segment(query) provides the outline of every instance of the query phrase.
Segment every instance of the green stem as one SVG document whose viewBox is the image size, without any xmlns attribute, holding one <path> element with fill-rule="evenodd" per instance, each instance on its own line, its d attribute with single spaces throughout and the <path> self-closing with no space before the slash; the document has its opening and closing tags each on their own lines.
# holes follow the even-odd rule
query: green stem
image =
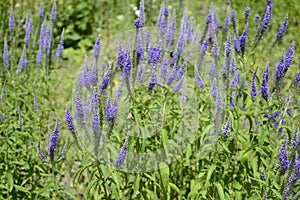
<svg viewBox="0 0 300 200">
<path fill-rule="evenodd" d="M 103 174 L 100 168 L 100 164 L 102 164 L 98 161 L 100 160 L 96 160 L 96 164 L 95 162 L 99 175 L 99 176 L 102 182 L 101 183 L 105 193 L 105 198 L 103 199 L 109 199 L 109 195 L 107 190 L 106 187 L 105 183 L 106 181 L 104 177 L 103 178 Z"/>
</svg>

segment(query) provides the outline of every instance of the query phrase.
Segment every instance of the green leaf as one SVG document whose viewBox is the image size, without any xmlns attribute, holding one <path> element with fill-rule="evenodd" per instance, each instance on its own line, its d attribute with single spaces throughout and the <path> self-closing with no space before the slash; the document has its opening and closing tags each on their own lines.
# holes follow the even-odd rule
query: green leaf
<svg viewBox="0 0 300 200">
<path fill-rule="evenodd" d="M 90 167 L 94 165 L 92 164 L 90 164 L 86 166 L 77 171 L 75 175 L 74 176 L 73 183 L 74 185 L 77 178 L 79 183 L 80 181 L 80 180 L 82 173 Z"/>
<path fill-rule="evenodd" d="M 165 163 L 161 163 L 159 164 L 161 168 L 160 171 L 160 176 L 162 184 L 163 191 L 165 199 L 167 198 L 168 191 L 169 181 L 169 175 L 170 173 L 168 165 L 167 167 Z"/>
<path fill-rule="evenodd" d="M 214 184 L 217 189 L 219 195 L 219 199 L 222 200 L 226 199 L 225 198 L 224 194 L 224 190 L 221 184 L 219 183 L 214 183 Z"/>
<path fill-rule="evenodd" d="M 9 192 L 11 192 L 14 186 L 14 180 L 12 174 L 8 173 L 7 175 L 8 185 Z"/>
<path fill-rule="evenodd" d="M 14 185 L 14 188 L 19 191 L 27 193 L 29 193 L 29 189 L 18 185 Z"/>
<path fill-rule="evenodd" d="M 175 184 L 171 183 L 169 183 L 169 186 L 179 194 L 180 194 L 180 190 Z"/>
<path fill-rule="evenodd" d="M 210 180 L 212 175 L 213 174 L 215 169 L 216 169 L 216 165 L 212 164 L 214 165 L 211 165 L 208 171 L 207 177 L 206 180 L 205 187 L 208 187 L 209 185 Z"/>
<path fill-rule="evenodd" d="M 252 166 L 253 172 L 255 177 L 259 177 L 258 172 L 257 173 L 258 167 L 257 158 L 252 156 Z"/>
<path fill-rule="evenodd" d="M 134 192 L 135 194 L 139 193 L 139 188 L 141 179 L 141 175 L 139 173 L 138 175 L 137 173 L 136 178 L 134 182 L 134 186 L 133 190 L 134 188 Z"/>
</svg>

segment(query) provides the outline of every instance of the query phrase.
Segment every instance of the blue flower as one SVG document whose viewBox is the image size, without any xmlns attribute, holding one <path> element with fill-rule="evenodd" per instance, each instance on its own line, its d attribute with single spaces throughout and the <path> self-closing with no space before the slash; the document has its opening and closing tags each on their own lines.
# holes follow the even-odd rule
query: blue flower
<svg viewBox="0 0 300 200">
<path fill-rule="evenodd" d="M 12 31 L 15 27 L 15 20 L 13 10 L 11 6 L 10 12 L 9 23 L 8 21 L 9 30 Z"/>
<path fill-rule="evenodd" d="M 118 156 L 116 160 L 115 165 L 118 167 L 122 165 L 123 165 L 127 155 L 128 145 L 128 136 L 127 136 L 123 145 L 120 150 L 118 154 Z"/>
<path fill-rule="evenodd" d="M 57 17 L 56 2 L 56 0 L 54 0 L 51 11 L 50 19 L 54 22 L 56 21 Z"/>
<path fill-rule="evenodd" d="M 267 101 L 269 97 L 269 88 L 268 84 L 269 76 L 269 70 L 268 66 L 269 64 L 267 63 L 265 70 L 263 74 L 262 80 L 262 84 L 261 89 L 262 97 Z"/>
<path fill-rule="evenodd" d="M 55 127 L 54 128 L 53 132 L 48 138 L 48 155 L 50 158 L 50 162 L 53 163 L 55 158 L 56 157 L 54 157 L 58 147 L 59 137 L 58 123 L 58 119 L 56 119 Z M 40 147 L 40 145 L 38 142 L 38 147 L 37 147 L 39 155 L 43 161 L 47 162 L 49 161 L 43 152 Z M 67 144 L 66 142 L 61 152 L 58 156 L 57 158 L 58 162 L 65 154 L 67 149 Z"/>
<path fill-rule="evenodd" d="M 75 126 L 73 120 L 73 118 L 71 114 L 69 109 L 69 105 L 66 105 L 66 109 L 65 116 L 66 124 L 69 131 L 71 131 L 71 132 L 73 135 L 76 131 Z"/>
<path fill-rule="evenodd" d="M 99 34 L 94 45 L 94 57 L 97 58 L 100 56 L 100 47 L 101 49 L 100 42 L 100 36 Z"/>
<path fill-rule="evenodd" d="M 281 25 L 278 31 L 277 36 L 276 36 L 278 41 L 281 41 L 283 37 L 286 32 L 288 20 L 288 14 L 285 15 L 287 16 L 285 16 L 283 24 Z"/>
<path fill-rule="evenodd" d="M 255 99 L 257 95 L 256 81 L 256 77 L 257 67 L 256 70 L 253 72 L 251 84 L 251 93 L 250 91 L 252 99 Z"/>
<path fill-rule="evenodd" d="M 4 40 L 4 44 L 3 57 L 3 61 L 4 69 L 8 69 L 10 63 L 9 54 L 7 40 L 5 36 Z"/>
<path fill-rule="evenodd" d="M 287 171 L 289 167 L 290 163 L 290 162 L 288 158 L 287 145 L 287 139 L 285 138 L 281 147 L 279 151 L 278 158 L 278 159 L 280 162 L 280 168 L 282 173 L 288 172 Z"/>
<path fill-rule="evenodd" d="M 228 136 L 229 132 L 230 132 L 231 122 L 230 117 L 228 117 L 227 121 L 224 127 L 222 132 L 221 133 L 222 135 L 227 136 Z"/>
</svg>

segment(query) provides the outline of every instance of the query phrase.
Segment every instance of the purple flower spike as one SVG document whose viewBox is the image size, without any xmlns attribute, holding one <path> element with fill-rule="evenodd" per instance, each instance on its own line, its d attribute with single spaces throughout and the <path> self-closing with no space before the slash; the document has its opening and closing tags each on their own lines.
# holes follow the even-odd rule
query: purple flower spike
<svg viewBox="0 0 300 200">
<path fill-rule="evenodd" d="M 26 58 L 26 46 L 24 43 L 24 46 L 23 51 L 18 64 L 18 76 L 20 76 L 21 72 L 26 68 L 28 61 Z"/>
<path fill-rule="evenodd" d="M 293 176 L 295 180 L 298 180 L 300 177 L 300 161 L 298 160 L 298 156 L 295 156 L 296 157 L 295 160 L 294 168 L 293 172 Z M 297 155 L 297 153 L 295 154 Z"/>
<path fill-rule="evenodd" d="M 181 33 L 181 34 L 178 40 L 177 44 L 176 49 L 178 53 L 178 54 L 182 54 L 184 50 L 185 41 L 185 37 L 184 33 Z"/>
<path fill-rule="evenodd" d="M 57 150 L 59 137 L 58 123 L 58 119 L 56 119 L 56 121 L 54 129 L 52 134 L 49 139 L 48 144 L 48 155 L 51 156 L 51 154 L 55 153 L 53 152 Z"/>
<path fill-rule="evenodd" d="M 94 113 L 98 111 L 98 93 L 96 88 L 94 88 L 92 95 L 92 101 L 91 99 L 92 108 L 91 106 L 92 109 L 93 114 Z"/>
<path fill-rule="evenodd" d="M 228 58 L 229 56 L 230 52 L 231 54 L 232 48 L 232 42 L 231 44 L 232 39 L 232 35 L 230 33 L 227 37 L 224 49 L 225 49 L 225 54 Z"/>
<path fill-rule="evenodd" d="M 48 160 L 42 151 L 40 147 L 40 145 L 38 142 L 38 148 L 37 146 L 39 155 L 43 161 L 48 162 Z"/>
<path fill-rule="evenodd" d="M 122 165 L 123 165 L 127 155 L 128 145 L 128 136 L 127 136 L 123 145 L 119 153 L 118 152 L 118 156 L 115 163 L 116 167 L 118 167 Z"/>
<path fill-rule="evenodd" d="M 97 86 L 98 82 L 98 72 L 97 63 L 95 62 L 97 62 L 94 58 L 92 65 L 90 80 L 91 85 L 96 86 Z"/>
<path fill-rule="evenodd" d="M 109 122 L 113 122 L 117 120 L 118 109 L 118 105 L 115 103 L 111 103 L 110 98 L 108 98 L 106 108 L 106 120 Z"/>
<path fill-rule="evenodd" d="M 217 60 L 213 59 L 212 64 L 210 68 L 210 76 L 213 77 L 211 78 L 216 77 L 217 72 L 216 61 Z"/>
<path fill-rule="evenodd" d="M 100 36 L 99 34 L 94 45 L 94 57 L 97 59 L 100 55 L 100 47 L 101 49 L 100 42 Z"/>
<path fill-rule="evenodd" d="M 186 61 L 184 61 L 184 62 L 180 68 L 179 68 L 177 72 L 176 79 L 178 81 L 182 78 L 184 74 L 184 70 L 186 65 Z"/>
<path fill-rule="evenodd" d="M 236 15 L 236 11 L 234 10 L 232 10 L 231 17 L 231 23 L 234 24 L 237 22 Z"/>
<path fill-rule="evenodd" d="M 39 16 L 42 20 L 44 17 L 44 6 L 41 0 L 39 10 Z"/>
<path fill-rule="evenodd" d="M 169 74 L 167 81 L 167 85 L 170 86 L 173 82 L 175 79 L 176 73 L 177 69 L 176 71 L 176 67 L 174 64 L 173 68 L 172 68 L 170 73 Z"/>
<path fill-rule="evenodd" d="M 118 103 L 118 101 L 122 93 L 122 89 L 120 86 L 115 93 L 115 95 L 113 103 L 115 105 L 119 104 Z"/>
<path fill-rule="evenodd" d="M 210 92 L 211 96 L 215 99 L 216 98 L 219 91 L 218 90 L 217 81 L 215 77 L 213 80 L 212 87 Z"/>
<path fill-rule="evenodd" d="M 140 30 L 138 30 L 137 42 L 136 46 L 136 50 L 137 58 L 139 61 L 143 61 L 144 59 L 144 50 L 142 38 L 142 31 Z"/>
<path fill-rule="evenodd" d="M 251 89 L 251 93 L 250 91 L 252 99 L 255 99 L 257 95 L 256 81 L 256 77 L 257 67 L 252 76 Z"/>
<path fill-rule="evenodd" d="M 33 31 L 34 26 L 33 28 L 33 23 L 32 16 L 30 12 L 28 12 L 26 17 L 25 28 L 26 30 L 25 35 L 24 42 L 27 46 L 30 42 L 30 38 L 33 33 L 34 29 Z"/>
<path fill-rule="evenodd" d="M 211 23 L 212 22 L 213 14 L 210 12 L 207 17 L 206 20 L 205 24 L 206 22 L 206 26 L 207 25 Z"/>
<path fill-rule="evenodd" d="M 228 16 L 226 15 L 224 19 L 224 24 L 223 28 L 225 32 L 227 32 L 229 27 L 230 23 Z"/>
<path fill-rule="evenodd" d="M 212 52 L 215 57 L 217 57 L 218 56 L 220 52 L 218 48 L 218 46 L 217 39 L 215 38 L 213 43 Z"/>
<path fill-rule="evenodd" d="M 44 51 L 47 50 L 47 56 L 51 56 L 48 54 L 50 54 L 51 44 L 52 30 L 52 26 L 53 25 L 49 24 L 45 31 L 45 37 L 43 37 L 44 42 L 43 43 Z"/>
<path fill-rule="evenodd" d="M 41 65 L 43 57 L 42 49 L 43 48 L 39 47 L 38 52 L 36 58 L 36 62 L 37 66 L 41 67 Z"/>
<path fill-rule="evenodd" d="M 128 76 L 132 67 L 132 60 L 129 51 L 130 41 L 128 40 L 125 51 L 123 50 L 120 38 L 119 41 L 118 55 L 117 62 L 117 67 L 120 67 L 124 71 L 126 76 Z"/>
<path fill-rule="evenodd" d="M 241 54 L 241 47 L 239 39 L 235 37 L 234 40 L 234 44 L 235 52 L 239 54 L 240 52 Z"/>
<path fill-rule="evenodd" d="M 99 134 L 101 131 L 99 119 L 98 113 L 96 112 L 97 113 L 93 113 L 92 120 L 92 128 L 93 132 Z"/>
<path fill-rule="evenodd" d="M 169 16 L 169 12 L 168 8 L 165 7 L 163 10 L 163 13 L 165 17 L 168 17 Z"/>
<path fill-rule="evenodd" d="M 299 141 L 298 129 L 297 128 L 294 132 L 294 133 L 291 139 L 290 145 L 290 149 L 293 149 L 298 145 Z"/>
<path fill-rule="evenodd" d="M 174 92 L 178 92 L 182 87 L 182 85 L 184 80 L 184 76 L 182 76 L 182 77 L 176 86 L 174 86 L 173 90 Z"/>
<path fill-rule="evenodd" d="M 231 57 L 230 66 L 229 71 L 231 72 L 229 73 L 234 73 L 235 72 L 237 67 L 236 66 L 236 59 L 234 53 L 233 53 Z"/>
<path fill-rule="evenodd" d="M 4 38 L 4 43 L 3 58 L 3 62 L 4 68 L 5 70 L 9 68 L 10 61 L 9 57 L 9 53 L 8 48 L 7 40 L 8 39 Z"/>
<path fill-rule="evenodd" d="M 267 101 L 269 97 L 269 88 L 268 84 L 269 76 L 269 69 L 268 67 L 269 63 L 267 63 L 266 66 L 265 70 L 263 74 L 262 80 L 262 84 L 261 89 L 262 97 Z"/>
<path fill-rule="evenodd" d="M 145 40 L 146 48 L 148 48 L 150 43 L 150 38 L 151 36 L 149 31 L 146 31 L 145 34 Z"/>
<path fill-rule="evenodd" d="M 61 34 L 61 38 L 59 44 L 58 44 L 56 52 L 54 58 L 57 59 L 61 57 L 64 50 L 64 29 Z"/>
<path fill-rule="evenodd" d="M 279 80 L 283 78 L 285 66 L 284 59 L 285 58 L 284 49 L 282 52 L 282 56 L 278 64 L 278 65 L 275 75 L 276 79 Z"/>
<path fill-rule="evenodd" d="M 172 14 L 172 16 L 170 20 L 169 26 L 166 34 L 166 42 L 168 46 L 169 46 L 173 45 L 174 41 L 174 37 L 176 33 L 176 15 L 175 10 Z"/>
<path fill-rule="evenodd" d="M 103 81 L 101 83 L 99 87 L 100 92 L 101 91 L 105 90 L 108 86 L 110 81 L 111 66 L 111 65 L 110 66 L 107 72 L 103 77 Z"/>
<path fill-rule="evenodd" d="M 290 107 L 292 106 L 292 103 L 290 97 L 290 90 L 288 90 L 288 95 L 286 99 L 286 103 L 288 107 Z M 286 111 L 289 116 L 293 116 L 293 110 L 290 108 L 286 108 L 288 109 Z"/>
<path fill-rule="evenodd" d="M 83 74 L 83 82 L 86 88 L 89 90 L 91 89 L 91 85 L 90 80 L 91 73 L 89 69 L 88 59 L 88 55 L 85 55 L 84 65 Z"/>
<path fill-rule="evenodd" d="M 293 61 L 293 57 L 295 50 L 294 45 L 295 47 L 295 41 L 293 41 L 290 46 L 288 50 L 286 55 L 285 64 L 283 72 L 286 73 L 290 67 L 290 65 L 291 65 Z"/>
<path fill-rule="evenodd" d="M 11 32 L 15 27 L 15 20 L 13 11 L 12 6 L 10 10 L 10 15 L 8 23 L 9 29 Z"/>
<path fill-rule="evenodd" d="M 69 109 L 69 105 L 66 105 L 66 109 L 65 116 L 66 124 L 69 131 L 71 131 L 71 132 L 73 135 L 76 131 L 75 126 L 73 120 L 73 118 L 71 114 Z"/>
<path fill-rule="evenodd" d="M 206 52 L 208 48 L 208 39 L 207 39 L 203 42 L 202 47 L 202 53 L 200 54 L 205 55 Z"/>
<path fill-rule="evenodd" d="M 169 65 L 168 60 L 168 53 L 165 53 L 164 57 L 161 64 L 161 75 L 164 81 L 167 79 L 168 69 L 168 63 Z"/>
<path fill-rule="evenodd" d="M 261 16 L 258 14 L 256 14 L 255 17 L 255 27 L 258 28 L 261 20 Z"/>
<path fill-rule="evenodd" d="M 46 21 L 43 21 L 42 25 L 41 23 L 40 31 L 39 44 L 39 48 L 43 50 L 44 51 L 46 47 L 45 44 L 46 33 L 47 31 L 46 25 Z"/>
<path fill-rule="evenodd" d="M 285 139 L 279 151 L 278 158 L 278 159 L 280 162 L 280 168 L 282 173 L 285 174 L 283 173 L 287 172 L 288 168 L 289 168 L 290 162 L 288 158 L 287 145 L 287 140 L 285 136 Z"/>
<path fill-rule="evenodd" d="M 222 69 L 222 73 L 223 77 L 227 79 L 228 77 L 228 60 L 229 58 L 225 56 L 224 59 Z"/>
<path fill-rule="evenodd" d="M 247 81 L 246 76 L 244 76 L 243 89 L 246 89 L 247 85 Z"/>
<path fill-rule="evenodd" d="M 278 41 L 281 41 L 283 37 L 286 32 L 288 21 L 288 14 L 285 15 L 287 16 L 285 16 L 283 24 L 281 25 L 279 29 L 276 37 Z"/>
<path fill-rule="evenodd" d="M 230 117 L 228 117 L 227 121 L 224 127 L 222 132 L 221 133 L 222 135 L 227 136 L 228 136 L 229 132 L 230 132 L 231 122 Z"/>
<path fill-rule="evenodd" d="M 144 67 L 144 63 L 142 61 L 139 65 L 138 74 L 137 76 L 140 83 L 142 83 L 144 78 L 144 71 L 145 71 Z"/>
<path fill-rule="evenodd" d="M 154 64 L 154 65 L 158 64 L 161 56 L 161 48 L 157 46 L 156 46 L 152 48 L 151 47 L 148 53 L 148 64 Z"/>
<path fill-rule="evenodd" d="M 197 69 L 197 68 L 194 69 L 195 77 L 196 84 L 200 89 L 203 88 L 205 86 L 204 82 Z"/>
<path fill-rule="evenodd" d="M 266 10 L 263 20 L 261 24 L 260 31 L 262 35 L 265 31 L 269 30 L 268 29 L 271 21 L 272 13 L 273 4 L 272 6 L 272 0 L 268 0 L 268 4 Z"/>
<path fill-rule="evenodd" d="M 141 28 L 143 27 L 145 23 L 144 10 L 144 0 L 141 0 L 140 3 L 140 12 L 139 16 L 134 22 L 134 26 L 137 28 Z"/>
<path fill-rule="evenodd" d="M 76 107 L 75 112 L 75 117 L 77 121 L 80 125 L 83 125 L 84 123 L 84 110 L 82 100 L 81 101 L 80 96 L 78 92 L 76 95 L 75 104 L 76 106 L 75 109 Z"/>
<path fill-rule="evenodd" d="M 244 11 L 244 14 L 246 21 L 250 15 L 250 8 L 251 7 L 247 6 Z"/>
<path fill-rule="evenodd" d="M 163 13 L 161 16 L 161 18 L 159 22 L 159 26 L 160 34 L 163 35 L 165 34 L 167 26 L 167 20 L 166 22 L 167 19 Z M 162 9 L 161 13 L 165 12 L 163 10 Z"/>
<path fill-rule="evenodd" d="M 248 29 L 248 24 L 246 24 L 244 30 L 241 35 L 240 38 L 240 47 L 242 54 L 244 54 L 246 50 L 246 44 Z"/>
<path fill-rule="evenodd" d="M 56 0 L 54 0 L 52 7 L 51 12 L 50 18 L 52 22 L 55 22 L 57 19 L 57 15 L 56 4 Z"/>
<path fill-rule="evenodd" d="M 154 88 L 156 84 L 156 78 L 155 73 L 152 73 L 152 74 L 149 81 L 148 88 L 150 90 L 154 89 Z"/>
<path fill-rule="evenodd" d="M 236 89 L 239 84 L 240 80 L 239 81 L 240 77 L 240 71 L 236 71 L 234 76 L 230 84 L 230 88 L 232 89 Z"/>
</svg>

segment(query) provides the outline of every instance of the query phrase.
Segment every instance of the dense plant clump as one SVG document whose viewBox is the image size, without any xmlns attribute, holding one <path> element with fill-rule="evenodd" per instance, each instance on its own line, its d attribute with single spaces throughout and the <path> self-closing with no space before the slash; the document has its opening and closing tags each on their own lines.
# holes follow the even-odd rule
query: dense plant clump
<svg viewBox="0 0 300 200">
<path fill-rule="evenodd" d="M 177 11 L 163 2 L 160 6 L 155 26 L 150 28 L 152 17 L 152 1 L 140 1 L 130 30 L 106 41 L 105 36 L 98 34 L 93 46 L 93 53 L 85 55 L 74 84 L 73 95 L 74 116 L 69 103 L 64 109 L 57 108 L 55 102 L 62 91 L 55 91 L 58 85 L 55 70 L 64 66 L 65 39 L 69 40 L 68 29 L 59 28 L 61 1 L 54 0 L 47 14 L 42 1 L 37 14 L 27 11 L 25 20 L 19 20 L 12 6 L 8 11 L 1 52 L 2 62 L 0 81 L 1 93 L 0 130 L 3 149 L 1 156 L 2 197 L 17 199 L 25 196 L 29 198 L 104 199 L 244 199 L 297 199 L 299 195 L 300 162 L 299 153 L 300 146 L 299 139 L 300 115 L 299 109 L 300 73 L 297 69 L 297 42 L 284 38 L 288 34 L 291 15 L 287 14 L 276 25 L 274 8 L 278 2 L 267 0 L 263 13 L 255 14 L 256 8 L 247 6 L 241 10 L 235 10 L 227 3 L 224 14 L 211 2 L 206 18 L 198 19 L 188 15 L 188 10 L 180 7 Z M 67 142 L 61 142 L 69 136 L 64 132 L 69 132 L 72 139 L 71 145 Z M 29 150 L 25 157 L 20 157 L 24 148 Z M 60 109 L 64 116 L 59 120 Z M 50 127 L 53 123 L 54 128 L 51 134 Z M 46 134 L 49 140 L 44 142 Z"/>
</svg>

